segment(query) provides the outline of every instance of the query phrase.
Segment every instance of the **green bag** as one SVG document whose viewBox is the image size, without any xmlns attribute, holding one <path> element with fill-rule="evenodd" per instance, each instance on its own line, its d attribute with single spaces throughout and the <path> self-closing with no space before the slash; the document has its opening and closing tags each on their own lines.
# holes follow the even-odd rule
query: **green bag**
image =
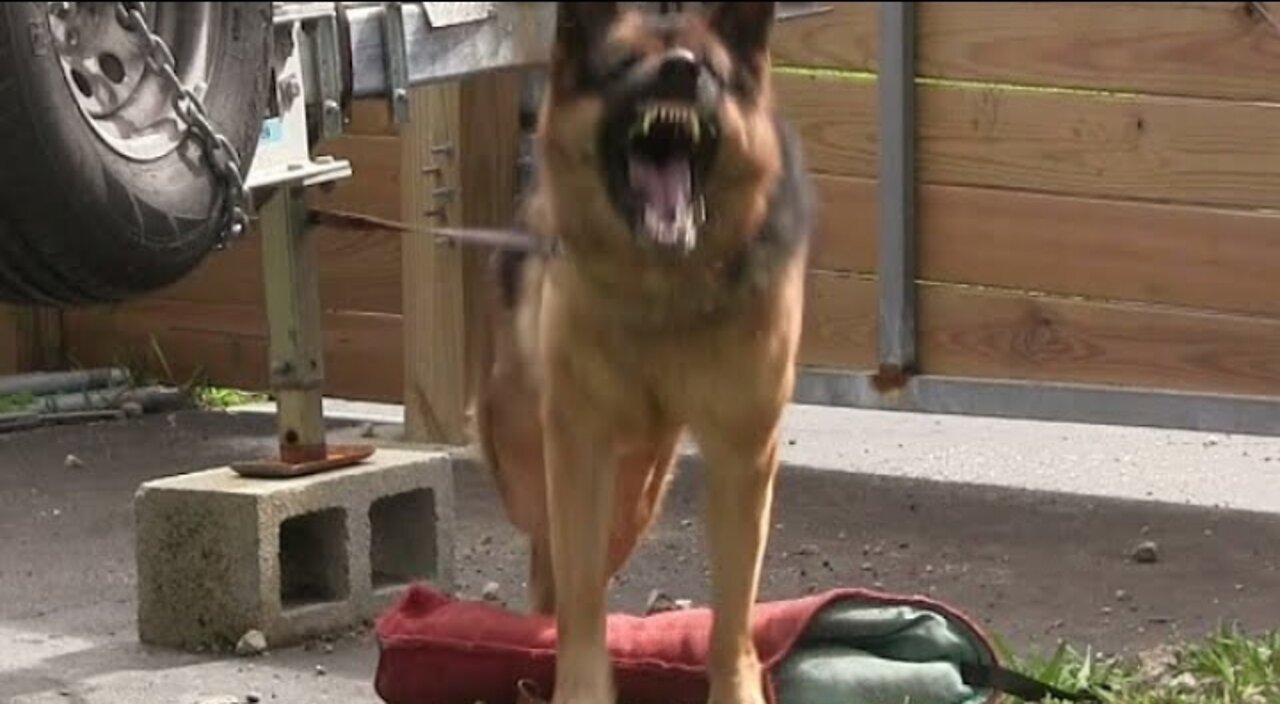
<svg viewBox="0 0 1280 704">
<path fill-rule="evenodd" d="M 937 602 L 852 590 L 826 602 L 810 616 L 802 631 L 772 670 L 777 702 L 788 704 L 983 704 L 1002 692 L 1026 701 L 1040 701 L 1050 696 L 1069 702 L 1097 701 L 1092 695 L 1066 692 L 1001 667 L 984 633 L 960 614 Z"/>
</svg>

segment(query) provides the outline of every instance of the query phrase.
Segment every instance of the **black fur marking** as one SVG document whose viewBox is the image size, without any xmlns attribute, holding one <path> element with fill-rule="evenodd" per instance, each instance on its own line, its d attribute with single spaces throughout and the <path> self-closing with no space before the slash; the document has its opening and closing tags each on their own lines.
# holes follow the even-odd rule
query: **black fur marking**
<svg viewBox="0 0 1280 704">
<path fill-rule="evenodd" d="M 780 245 L 785 252 L 811 235 L 817 216 L 817 199 L 808 171 L 798 134 L 783 118 L 775 116 L 774 121 L 780 144 L 781 170 L 760 235 L 761 243 Z"/>
<path fill-rule="evenodd" d="M 725 276 L 731 288 L 737 289 L 748 288 L 762 280 L 767 280 L 776 268 L 787 261 L 799 245 L 811 237 L 817 218 L 817 198 L 808 173 L 799 136 L 786 121 L 775 115 L 773 120 L 779 141 L 781 170 L 771 196 L 765 218 L 757 235 L 740 254 L 726 263 Z"/>
<path fill-rule="evenodd" d="M 494 266 L 501 296 L 502 305 L 508 310 L 514 309 L 519 301 L 524 264 L 528 259 L 530 252 L 518 250 L 499 250 L 494 256 Z"/>
</svg>

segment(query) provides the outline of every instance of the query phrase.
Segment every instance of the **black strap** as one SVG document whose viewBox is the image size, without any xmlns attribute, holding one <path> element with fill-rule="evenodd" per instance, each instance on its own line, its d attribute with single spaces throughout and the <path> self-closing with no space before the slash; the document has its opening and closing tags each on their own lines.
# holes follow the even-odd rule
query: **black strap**
<svg viewBox="0 0 1280 704">
<path fill-rule="evenodd" d="M 1101 704 L 1102 700 L 1092 693 L 1078 692 L 1068 692 L 1013 671 L 997 666 L 970 664 L 963 664 L 961 668 L 962 679 L 968 686 L 991 689 L 1011 695 L 1028 702 L 1040 702 L 1050 696 L 1066 702 L 1080 702 L 1090 704 Z"/>
</svg>

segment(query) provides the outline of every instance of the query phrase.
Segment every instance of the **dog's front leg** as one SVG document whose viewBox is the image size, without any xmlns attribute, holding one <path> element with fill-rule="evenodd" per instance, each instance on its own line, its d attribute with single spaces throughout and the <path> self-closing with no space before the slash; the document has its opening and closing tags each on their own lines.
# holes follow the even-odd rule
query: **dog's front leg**
<svg viewBox="0 0 1280 704">
<path fill-rule="evenodd" d="M 591 407 L 571 397 L 571 393 L 548 393 L 546 412 L 546 459 L 552 568 L 554 578 L 557 631 L 557 661 L 553 704 L 612 704 L 615 695 L 610 661 L 607 654 L 605 636 L 607 557 L 612 516 L 615 468 L 608 435 L 593 415 Z"/>
<path fill-rule="evenodd" d="M 750 631 L 750 609 L 756 600 L 762 559 L 767 541 L 777 460 L 776 430 L 769 428 L 765 432 L 721 433 L 701 438 L 699 443 L 707 463 L 708 478 L 707 497 L 708 532 L 712 574 L 712 607 L 714 614 L 709 657 L 710 700 L 712 704 L 764 704 L 761 669 Z"/>
</svg>

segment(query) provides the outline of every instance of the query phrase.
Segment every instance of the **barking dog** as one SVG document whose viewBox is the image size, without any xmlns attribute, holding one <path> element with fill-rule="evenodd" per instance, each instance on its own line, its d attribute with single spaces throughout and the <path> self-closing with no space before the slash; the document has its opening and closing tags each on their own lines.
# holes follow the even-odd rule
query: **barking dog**
<svg viewBox="0 0 1280 704">
<path fill-rule="evenodd" d="M 758 704 L 763 701 L 760 666 L 747 629 L 770 525 L 779 418 L 791 395 L 803 313 L 804 281 L 813 202 L 797 140 L 773 109 L 768 47 L 775 3 L 737 1 L 678 15 L 647 15 L 609 3 L 560 3 L 547 89 L 537 128 L 538 182 L 525 207 L 525 226 L 555 247 L 549 254 L 499 254 L 496 326 L 482 369 L 474 413 L 477 437 L 513 524 L 530 537 L 530 599 L 535 611 L 556 615 L 558 642 L 555 704 L 604 704 L 615 699 L 605 640 L 606 589 L 658 512 L 681 434 L 690 432 L 706 462 L 708 486 L 705 518 L 712 569 L 711 700 L 718 704 Z"/>
</svg>

